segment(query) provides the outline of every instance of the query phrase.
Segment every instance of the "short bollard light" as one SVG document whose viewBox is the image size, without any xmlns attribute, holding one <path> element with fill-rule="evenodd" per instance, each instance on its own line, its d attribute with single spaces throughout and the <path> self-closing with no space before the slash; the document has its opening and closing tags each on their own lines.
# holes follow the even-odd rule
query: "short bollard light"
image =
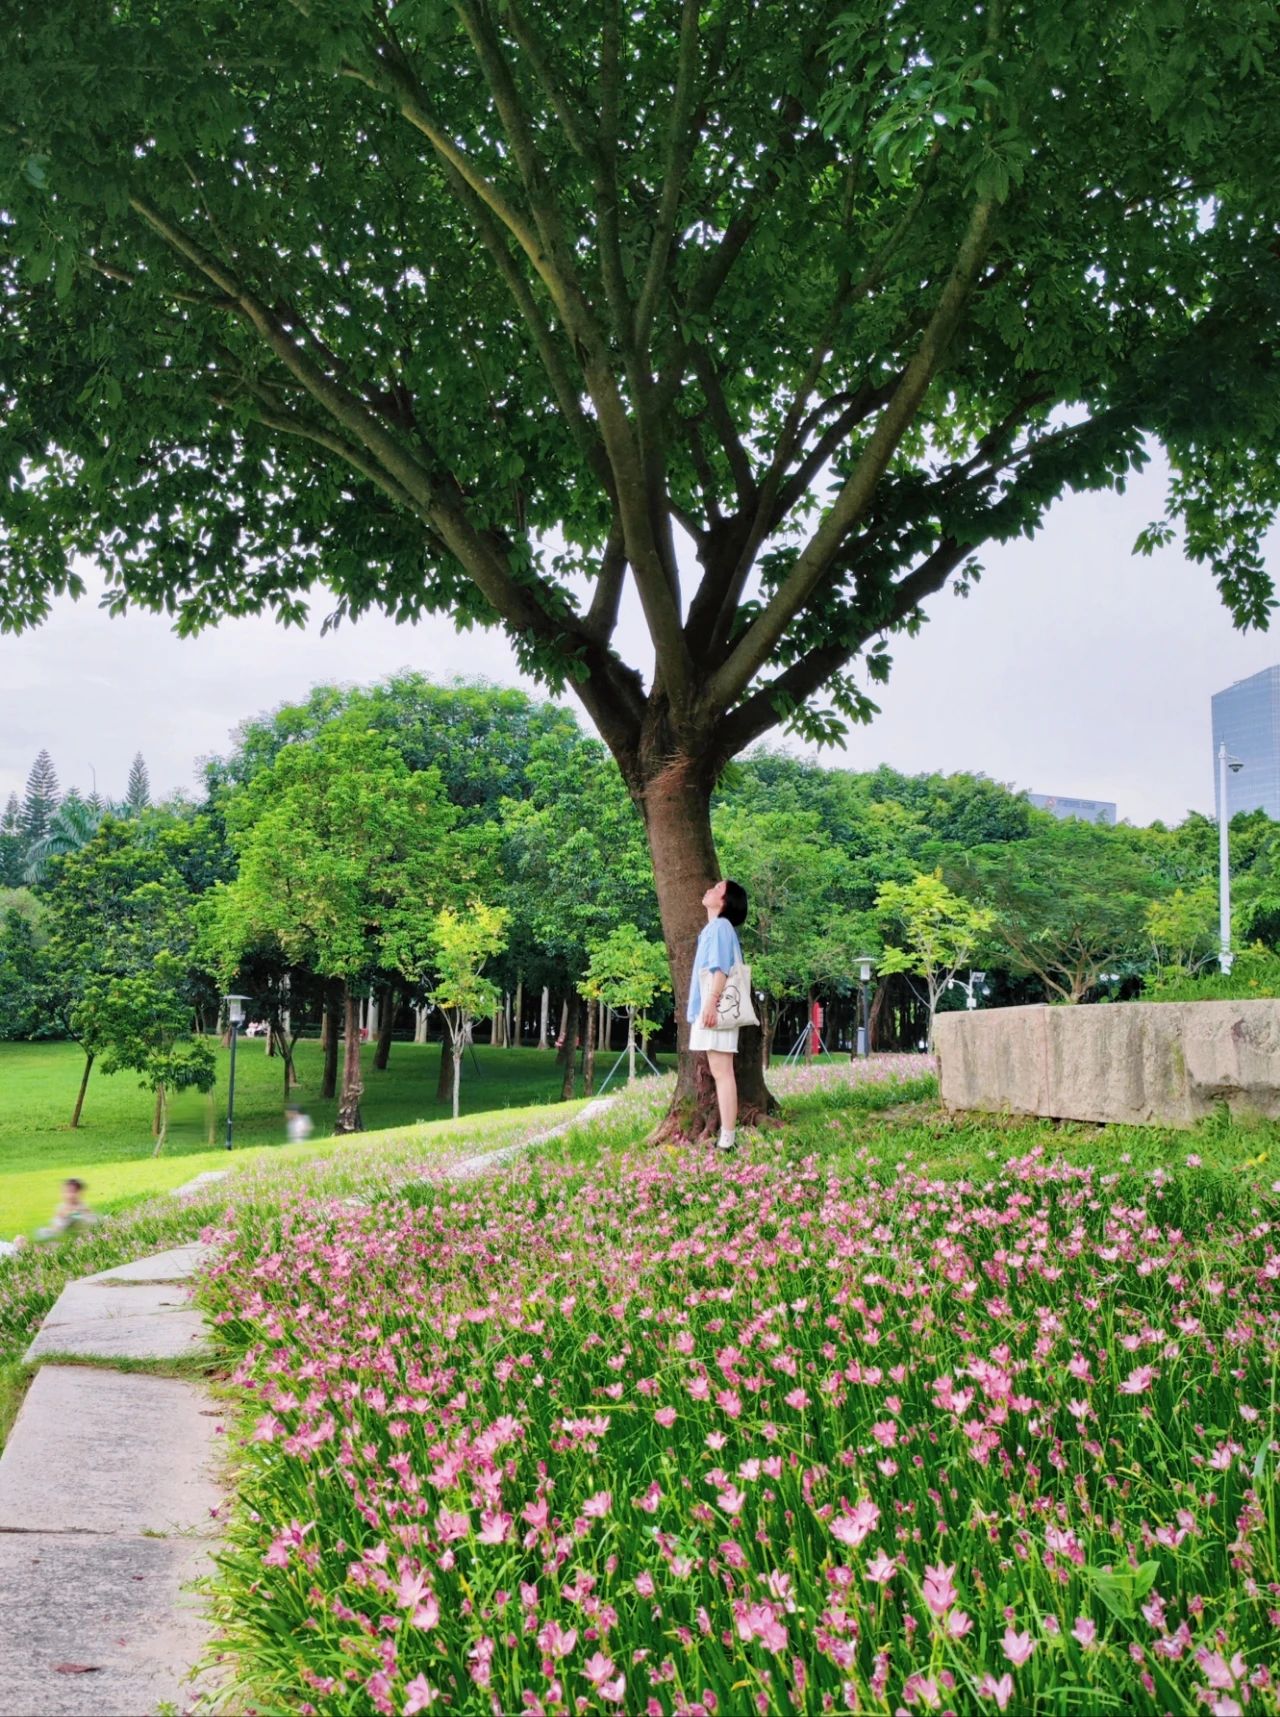
<svg viewBox="0 0 1280 1717">
<path fill-rule="evenodd" d="M 228 1099 L 225 1140 L 225 1147 L 229 1152 L 233 1146 L 236 1053 L 238 1030 L 244 1018 L 244 1004 L 251 999 L 248 995 L 228 994 L 222 999 L 226 1008 L 230 1034 L 230 1058 Z"/>
</svg>

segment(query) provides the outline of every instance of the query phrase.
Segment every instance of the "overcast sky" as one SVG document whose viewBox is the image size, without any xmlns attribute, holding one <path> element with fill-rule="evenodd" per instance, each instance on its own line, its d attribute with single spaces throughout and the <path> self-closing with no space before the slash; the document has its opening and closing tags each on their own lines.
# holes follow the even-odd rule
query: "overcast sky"
<svg viewBox="0 0 1280 1717">
<path fill-rule="evenodd" d="M 932 599 L 922 636 L 898 639 L 891 683 L 876 693 L 883 714 L 825 759 L 845 767 L 982 772 L 1019 789 L 1116 801 L 1121 818 L 1178 821 L 1190 809 L 1213 812 L 1209 695 L 1280 660 L 1280 636 L 1235 631 L 1207 572 L 1186 563 L 1175 548 L 1147 560 L 1130 554 L 1136 533 L 1162 510 L 1163 477 L 1154 466 L 1122 496 L 1073 497 L 1055 508 L 1038 538 L 985 553 L 986 576 L 967 600 L 946 592 Z M 284 630 L 267 619 L 229 621 L 196 639 L 177 639 L 162 618 L 139 613 L 111 620 L 90 598 L 59 603 L 42 629 L 0 639 L 0 802 L 22 787 L 37 750 L 49 749 L 64 789 L 72 785 L 119 798 L 135 751 L 146 757 L 154 794 L 197 787 L 196 759 L 226 750 L 236 723 L 329 681 L 366 684 L 407 666 L 441 679 L 457 674 L 525 685 L 500 634 L 456 634 L 443 618 L 408 627 L 374 616 L 321 637 L 322 599 L 307 630 Z M 624 614 L 619 640 L 629 660 L 649 659 L 635 606 Z M 1280 544 L 1273 542 L 1269 565 L 1280 576 Z"/>
</svg>

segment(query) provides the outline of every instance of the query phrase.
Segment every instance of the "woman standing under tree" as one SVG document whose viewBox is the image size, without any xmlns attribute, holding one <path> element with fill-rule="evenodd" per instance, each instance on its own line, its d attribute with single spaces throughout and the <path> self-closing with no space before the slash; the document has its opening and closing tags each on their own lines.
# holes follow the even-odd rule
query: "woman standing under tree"
<svg viewBox="0 0 1280 1717">
<path fill-rule="evenodd" d="M 690 1052 L 705 1051 L 716 1090 L 720 1122 L 717 1148 L 728 1151 L 734 1148 L 738 1101 L 734 1059 L 738 1046 L 738 1030 L 718 1028 L 718 1004 L 730 971 L 742 959 L 737 930 L 747 915 L 748 895 L 740 883 L 727 879 L 711 885 L 701 899 L 709 920 L 699 936 L 693 964 L 687 1011 Z"/>
</svg>

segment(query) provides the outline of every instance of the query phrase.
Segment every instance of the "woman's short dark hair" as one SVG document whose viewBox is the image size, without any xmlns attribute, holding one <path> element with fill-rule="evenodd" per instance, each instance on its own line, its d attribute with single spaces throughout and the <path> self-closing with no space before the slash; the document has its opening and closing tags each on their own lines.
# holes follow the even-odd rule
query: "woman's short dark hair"
<svg viewBox="0 0 1280 1717">
<path fill-rule="evenodd" d="M 725 891 L 721 914 L 735 929 L 744 923 L 748 910 L 749 900 L 747 892 L 741 884 L 728 878 L 725 883 Z"/>
</svg>

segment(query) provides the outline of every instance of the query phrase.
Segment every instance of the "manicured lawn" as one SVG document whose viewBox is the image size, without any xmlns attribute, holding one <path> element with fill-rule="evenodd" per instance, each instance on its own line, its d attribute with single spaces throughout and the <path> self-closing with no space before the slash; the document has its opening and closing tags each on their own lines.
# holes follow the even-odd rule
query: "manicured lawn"
<svg viewBox="0 0 1280 1717">
<path fill-rule="evenodd" d="M 173 1188 L 207 1168 L 225 1168 L 224 1132 L 228 1052 L 219 1050 L 219 1078 L 211 1100 L 190 1092 L 175 1096 L 162 1158 L 152 1161 L 151 1099 L 132 1076 L 92 1074 L 80 1129 L 68 1128 L 83 1064 L 78 1047 L 62 1043 L 18 1044 L 0 1043 L 0 1238 L 28 1231 L 51 1215 L 61 1178 L 75 1173 L 87 1182 L 89 1201 L 97 1208 L 123 1198 Z M 372 1070 L 373 1048 L 366 1046 L 363 1112 L 368 1130 L 394 1129 L 450 1118 L 450 1106 L 434 1099 L 440 1047 L 396 1043 L 386 1072 Z M 552 1102 L 558 1097 L 562 1075 L 552 1051 L 493 1050 L 481 1045 L 464 1066 L 460 1105 L 464 1116 Z M 238 1046 L 234 1156 L 253 1148 L 284 1149 L 281 1061 L 267 1058 L 259 1041 L 246 1039 Z M 310 1148 L 331 1137 L 336 1103 L 317 1098 L 322 1065 L 318 1042 L 298 1045 L 298 1065 L 302 1083 L 294 1098 L 307 1109 L 317 1127 Z M 597 1079 L 602 1079 L 612 1062 L 600 1058 Z"/>
</svg>

